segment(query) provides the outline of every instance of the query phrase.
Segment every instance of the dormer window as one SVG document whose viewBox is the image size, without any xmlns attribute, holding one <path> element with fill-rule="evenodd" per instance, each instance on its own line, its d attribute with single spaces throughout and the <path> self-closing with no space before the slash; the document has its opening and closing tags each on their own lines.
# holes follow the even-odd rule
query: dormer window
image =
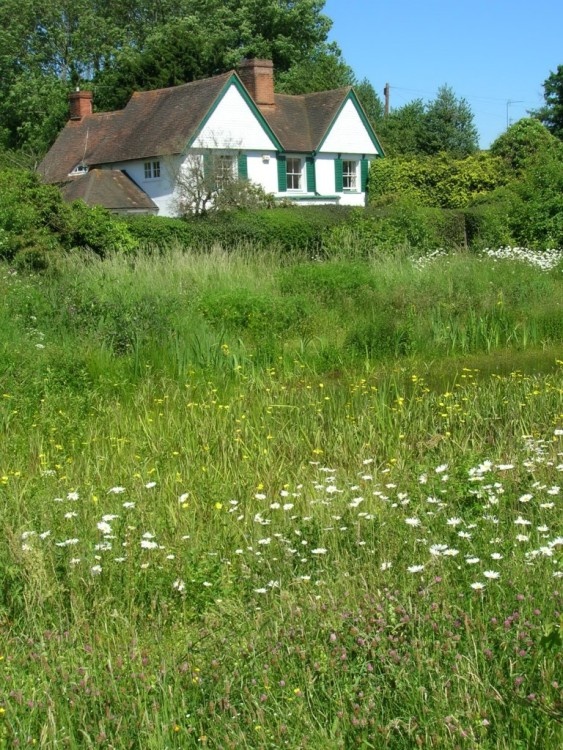
<svg viewBox="0 0 563 750">
<path fill-rule="evenodd" d="M 84 174 L 88 172 L 88 167 L 85 163 L 81 162 L 75 166 L 69 174 L 72 175 L 80 175 Z"/>
</svg>

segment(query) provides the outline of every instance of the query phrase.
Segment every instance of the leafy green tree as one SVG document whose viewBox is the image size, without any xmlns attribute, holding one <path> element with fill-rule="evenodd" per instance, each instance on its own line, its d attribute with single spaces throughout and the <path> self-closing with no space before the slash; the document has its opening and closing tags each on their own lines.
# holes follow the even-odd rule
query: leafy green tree
<svg viewBox="0 0 563 750">
<path fill-rule="evenodd" d="M 514 172 L 518 175 L 525 167 L 528 162 L 539 154 L 558 149 L 563 151 L 563 147 L 560 141 L 551 134 L 548 130 L 539 120 L 530 117 L 520 119 L 510 127 L 494 141 L 490 148 L 491 154 L 503 158 Z"/>
<path fill-rule="evenodd" d="M 541 249 L 563 246 L 563 159 L 560 152 L 553 150 L 543 154 L 538 158 L 532 159 L 519 180 L 512 183 L 510 187 L 513 194 L 519 199 L 509 217 L 514 236 L 520 244 Z"/>
<path fill-rule="evenodd" d="M 344 60 L 341 52 L 335 43 L 323 45 L 313 52 L 311 56 L 277 75 L 276 84 L 276 90 L 281 93 L 292 94 L 302 94 L 339 88 L 354 85 L 355 77 L 352 69 Z"/>
<path fill-rule="evenodd" d="M 473 121 L 473 115 L 469 106 L 465 99 L 458 99 L 451 87 L 445 85 L 439 89 L 436 99 L 428 104 L 425 111 L 424 124 L 419 145 L 421 152 L 429 154 L 436 154 L 443 151 L 460 158 L 473 153 L 478 150 L 478 133 Z"/>
<path fill-rule="evenodd" d="M 157 28 L 146 40 L 142 49 L 127 47 L 116 55 L 112 65 L 105 68 L 95 78 L 93 87 L 96 106 L 100 111 L 108 111 L 124 107 L 134 90 L 148 90 L 179 85 L 221 71 L 221 47 L 199 30 L 193 19 L 188 18 L 169 22 Z"/>
<path fill-rule="evenodd" d="M 532 115 L 538 118 L 548 129 L 552 134 L 563 141 L 563 65 L 558 65 L 556 72 L 551 72 L 548 78 L 543 82 L 545 105 L 539 110 L 532 113 Z"/>
<path fill-rule="evenodd" d="M 392 112 L 379 124 L 378 129 L 388 156 L 404 156 L 420 154 L 432 155 L 446 152 L 458 159 L 478 151 L 478 134 L 473 121 L 473 116 L 467 103 L 463 98 L 458 99 L 450 87 L 444 85 L 438 92 L 436 99 L 426 104 L 420 99 L 415 100 Z"/>
<path fill-rule="evenodd" d="M 420 143 L 423 138 L 423 133 L 425 110 L 423 100 L 417 99 L 393 111 L 378 124 L 378 134 L 382 140 L 382 144 L 387 156 L 406 156 L 420 154 Z"/>
</svg>

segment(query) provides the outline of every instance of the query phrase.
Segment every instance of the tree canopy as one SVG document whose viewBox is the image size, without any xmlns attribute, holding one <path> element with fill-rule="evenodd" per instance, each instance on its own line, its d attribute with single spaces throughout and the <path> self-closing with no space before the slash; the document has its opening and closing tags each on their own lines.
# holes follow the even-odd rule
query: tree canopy
<svg viewBox="0 0 563 750">
<path fill-rule="evenodd" d="M 331 21 L 323 12 L 324 0 L 2 0 L 0 7 L 0 146 L 44 152 L 66 119 L 68 90 L 78 85 L 93 87 L 96 94 L 96 107 L 102 110 L 123 106 L 133 91 L 179 84 L 234 68 L 243 57 L 262 57 L 272 59 L 277 72 L 281 75 L 308 60 L 345 72 L 347 68 L 336 45 L 326 44 Z"/>
<path fill-rule="evenodd" d="M 439 90 L 435 99 L 425 104 L 421 99 L 417 99 L 392 112 L 378 127 L 388 155 L 406 156 L 411 155 L 430 155 L 446 152 L 458 158 L 470 155 L 478 150 L 478 133 L 473 121 L 473 114 L 465 99 L 457 98 L 451 87 L 444 85 Z"/>
<path fill-rule="evenodd" d="M 563 65 L 558 65 L 556 72 L 551 72 L 548 78 L 543 83 L 545 105 L 539 110 L 531 113 L 536 117 L 545 125 L 552 134 L 563 141 Z"/>
</svg>

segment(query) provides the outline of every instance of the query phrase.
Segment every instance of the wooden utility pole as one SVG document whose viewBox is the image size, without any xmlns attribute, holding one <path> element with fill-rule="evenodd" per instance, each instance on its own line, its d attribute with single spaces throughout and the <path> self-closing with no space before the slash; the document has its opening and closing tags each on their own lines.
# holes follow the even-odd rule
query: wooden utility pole
<svg viewBox="0 0 563 750">
<path fill-rule="evenodd" d="M 384 89 L 385 104 L 384 107 L 384 115 L 386 118 L 389 114 L 389 106 L 390 92 L 390 88 L 389 83 L 386 83 Z"/>
</svg>

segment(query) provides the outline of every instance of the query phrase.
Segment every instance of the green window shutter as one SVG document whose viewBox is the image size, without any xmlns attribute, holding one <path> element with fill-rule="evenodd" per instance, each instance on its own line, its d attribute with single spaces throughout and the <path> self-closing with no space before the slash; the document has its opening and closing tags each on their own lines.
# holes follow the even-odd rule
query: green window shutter
<svg viewBox="0 0 563 750">
<path fill-rule="evenodd" d="M 286 158 L 285 154 L 277 154 L 278 181 L 278 192 L 287 192 L 287 175 Z"/>
<path fill-rule="evenodd" d="M 365 158 L 361 160 L 361 191 L 366 193 L 368 179 L 369 167 L 369 161 Z"/>
<path fill-rule="evenodd" d="M 314 156 L 306 156 L 306 166 L 307 188 L 307 192 L 312 193 L 316 193 L 316 184 L 315 165 Z"/>
<path fill-rule="evenodd" d="M 343 162 L 341 158 L 335 158 L 335 192 L 343 192 Z"/>
<path fill-rule="evenodd" d="M 238 154 L 238 178 L 244 180 L 248 180 L 248 171 L 247 154 Z"/>
<path fill-rule="evenodd" d="M 207 178 L 211 176 L 212 170 L 212 158 L 210 153 L 206 152 L 203 156 L 203 163 L 204 177 Z"/>
</svg>

